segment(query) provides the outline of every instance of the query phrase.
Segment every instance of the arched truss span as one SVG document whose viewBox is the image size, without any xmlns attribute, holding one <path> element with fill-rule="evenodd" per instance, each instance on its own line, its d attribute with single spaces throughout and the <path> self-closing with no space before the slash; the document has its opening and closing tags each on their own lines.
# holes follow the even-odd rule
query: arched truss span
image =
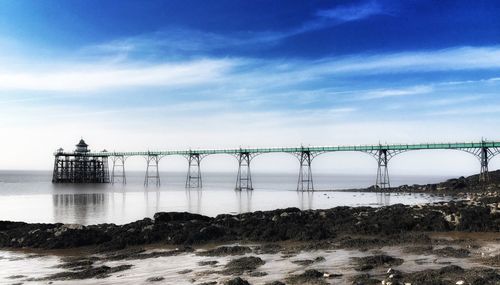
<svg viewBox="0 0 500 285">
<path fill-rule="evenodd" d="M 237 159 L 238 163 L 238 169 L 235 190 L 239 191 L 246 190 L 253 190 L 253 185 L 252 180 L 250 162 L 256 157 L 262 153 L 252 153 L 243 151 L 232 155 Z"/>
<path fill-rule="evenodd" d="M 500 153 L 500 148 L 496 147 L 484 147 L 480 148 L 470 148 L 458 149 L 464 151 L 473 155 L 479 160 L 481 166 L 480 170 L 479 181 L 482 182 L 488 182 L 489 180 L 489 171 L 488 167 L 490 162 L 492 158 Z"/>
<path fill-rule="evenodd" d="M 185 185 L 186 188 L 201 188 L 202 186 L 202 178 L 201 169 L 200 165 L 202 160 L 210 154 L 201 154 L 196 152 L 192 152 L 190 151 L 187 155 L 183 156 L 187 159 L 188 163 L 188 168 Z"/>
<path fill-rule="evenodd" d="M 148 154 L 144 157 L 146 161 L 146 170 L 144 184 L 145 187 L 149 186 L 152 181 L 158 188 L 160 185 L 159 165 L 159 161 L 165 156 L 153 153 L 148 152 Z"/>
<path fill-rule="evenodd" d="M 314 184 L 312 172 L 312 168 L 311 167 L 313 159 L 321 154 L 325 153 L 325 151 L 321 151 L 315 152 L 308 150 L 303 150 L 299 152 L 292 153 L 299 161 L 299 172 L 297 186 L 297 191 L 314 191 Z"/>
<path fill-rule="evenodd" d="M 111 179 L 111 183 L 113 184 L 121 182 L 122 184 L 126 184 L 125 162 L 129 156 L 122 155 L 119 155 L 115 156 L 111 156 L 112 166 Z"/>
</svg>

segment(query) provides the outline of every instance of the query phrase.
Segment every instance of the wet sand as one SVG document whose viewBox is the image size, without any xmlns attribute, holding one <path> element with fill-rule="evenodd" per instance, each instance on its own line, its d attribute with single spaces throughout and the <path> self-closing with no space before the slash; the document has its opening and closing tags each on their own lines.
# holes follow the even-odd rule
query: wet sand
<svg viewBox="0 0 500 285">
<path fill-rule="evenodd" d="M 221 284 L 238 276 L 252 284 L 267 284 L 276 281 L 280 281 L 286 284 L 294 284 L 293 276 L 298 276 L 308 270 L 316 270 L 326 275 L 319 278 L 310 278 L 307 284 L 350 284 L 360 276 L 367 276 L 371 279 L 381 282 L 391 276 L 386 272 L 396 272 L 409 273 L 432 269 L 437 270 L 450 265 L 458 266 L 466 270 L 477 267 L 493 269 L 498 273 L 500 264 L 492 264 L 488 262 L 492 257 L 500 255 L 500 233 L 471 233 L 440 232 L 429 234 L 430 239 L 422 242 L 403 243 L 390 246 L 366 246 L 355 248 L 339 248 L 338 240 L 332 240 L 322 244 L 306 242 L 286 242 L 267 244 L 235 244 L 207 245 L 200 247 L 177 250 L 170 246 L 152 245 L 147 248 L 133 247 L 124 250 L 93 255 L 89 250 L 81 249 L 77 251 L 71 249 L 54 251 L 38 250 L 4 250 L 0 252 L 0 280 L 7 284 L 35 284 L 53 282 L 52 284 L 138 284 Z M 83 260 L 93 260 L 92 264 L 83 265 L 97 268 L 104 266 L 114 268 L 130 265 L 130 269 L 111 273 L 98 279 L 93 276 L 84 276 L 80 278 L 64 277 L 57 277 L 60 273 L 77 271 L 77 267 L 71 267 L 71 264 L 81 266 Z M 361 269 L 355 258 L 384 255 L 403 260 L 401 264 L 397 263 L 377 264 L 372 268 Z M 230 261 L 243 257 L 256 257 L 261 259 L 263 264 L 233 272 L 227 269 Z M 442 250 L 447 248 L 462 249 L 468 252 L 467 256 L 446 256 Z M 230 255 L 228 250 L 220 250 L 216 253 L 209 253 L 212 249 L 229 247 L 240 246 L 243 250 L 235 250 Z M 424 248 L 423 252 L 411 252 L 416 247 Z M 464 273 L 451 284 L 466 278 Z M 160 253 L 172 253 L 177 252 L 164 256 Z"/>
</svg>

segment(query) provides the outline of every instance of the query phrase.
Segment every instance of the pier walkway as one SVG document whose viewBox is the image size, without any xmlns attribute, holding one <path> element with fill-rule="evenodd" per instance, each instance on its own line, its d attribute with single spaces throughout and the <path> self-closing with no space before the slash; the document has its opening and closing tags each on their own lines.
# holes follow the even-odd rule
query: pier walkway
<svg viewBox="0 0 500 285">
<path fill-rule="evenodd" d="M 342 146 L 288 147 L 280 148 L 251 148 L 217 149 L 164 150 L 160 151 L 125 152 L 91 152 L 85 153 L 86 156 L 93 157 L 109 158 L 112 162 L 111 183 L 126 183 L 125 164 L 127 158 L 137 156 L 144 157 L 146 161 L 145 185 L 160 185 L 159 164 L 160 160 L 167 156 L 185 156 L 188 162 L 188 172 L 186 178 L 186 188 L 202 187 L 201 162 L 205 157 L 212 155 L 225 154 L 234 156 L 238 162 L 238 171 L 235 189 L 240 190 L 253 190 L 250 167 L 251 161 L 255 156 L 270 153 L 288 153 L 297 157 L 300 166 L 297 187 L 297 191 L 314 191 L 314 186 L 311 166 L 314 158 L 321 154 L 333 152 L 362 152 L 371 155 L 377 162 L 378 166 L 375 185 L 381 189 L 390 188 L 388 165 L 391 158 L 403 152 L 421 150 L 457 150 L 466 152 L 475 156 L 480 161 L 480 181 L 484 182 L 488 181 L 488 164 L 493 157 L 500 153 L 500 142 L 488 141 L 479 142 L 406 144 L 389 144 Z M 73 153 L 66 153 L 61 149 L 53 155 L 58 156 L 70 155 Z"/>
</svg>

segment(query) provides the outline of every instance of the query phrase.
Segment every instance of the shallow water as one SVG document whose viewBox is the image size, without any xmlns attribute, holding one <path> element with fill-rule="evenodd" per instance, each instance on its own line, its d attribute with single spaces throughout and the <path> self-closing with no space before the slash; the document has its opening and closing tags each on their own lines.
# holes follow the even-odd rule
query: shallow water
<svg viewBox="0 0 500 285">
<path fill-rule="evenodd" d="M 230 173 L 205 173 L 203 189 L 184 189 L 184 173 L 162 173 L 162 187 L 143 187 L 143 173 L 129 173 L 126 185 L 119 184 L 85 185 L 51 184 L 51 172 L 27 172 L 1 171 L 0 176 L 0 220 L 51 223 L 55 222 L 87 224 L 114 223 L 121 224 L 152 216 L 158 211 L 186 211 L 211 216 L 223 213 L 239 213 L 260 210 L 270 210 L 289 207 L 297 207 L 303 210 L 329 208 L 337 206 L 380 206 L 398 203 L 415 204 L 446 200 L 449 198 L 424 194 L 393 194 L 346 192 L 295 192 L 296 178 L 294 174 L 254 174 L 254 191 L 234 191 L 234 175 Z M 318 173 L 315 177 L 315 190 L 325 190 L 366 187 L 372 184 L 373 176 L 322 175 Z M 414 183 L 429 183 L 443 180 L 443 177 L 406 176 L 393 178 L 393 184 Z"/>
</svg>

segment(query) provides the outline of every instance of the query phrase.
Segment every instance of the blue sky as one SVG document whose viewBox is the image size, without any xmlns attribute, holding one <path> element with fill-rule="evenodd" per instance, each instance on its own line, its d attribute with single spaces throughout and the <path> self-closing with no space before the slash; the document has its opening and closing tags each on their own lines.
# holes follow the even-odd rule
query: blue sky
<svg viewBox="0 0 500 285">
<path fill-rule="evenodd" d="M 500 138 L 498 133 L 500 106 L 500 3 L 496 1 L 394 1 L 372 0 L 348 1 L 53 1 L 0 1 L 0 131 L 6 135 L 0 143 L 1 169 L 51 169 L 51 150 L 61 146 L 69 149 L 82 135 L 96 149 L 137 150 L 152 149 L 215 148 L 249 146 L 273 146 L 363 144 L 385 142 L 465 141 Z M 460 153 L 438 153 L 443 159 L 435 160 L 436 153 L 407 154 L 394 160 L 395 172 L 428 174 L 440 169 L 450 173 L 472 173 L 478 167 L 474 158 Z M 361 162 L 366 172 L 373 171 L 373 161 L 354 154 L 354 158 L 344 155 L 319 161 L 318 171 L 353 172 Z M 296 170 L 292 158 L 273 157 L 254 162 L 262 170 Z M 234 169 L 233 165 L 220 157 L 207 163 L 214 169 Z"/>
</svg>

